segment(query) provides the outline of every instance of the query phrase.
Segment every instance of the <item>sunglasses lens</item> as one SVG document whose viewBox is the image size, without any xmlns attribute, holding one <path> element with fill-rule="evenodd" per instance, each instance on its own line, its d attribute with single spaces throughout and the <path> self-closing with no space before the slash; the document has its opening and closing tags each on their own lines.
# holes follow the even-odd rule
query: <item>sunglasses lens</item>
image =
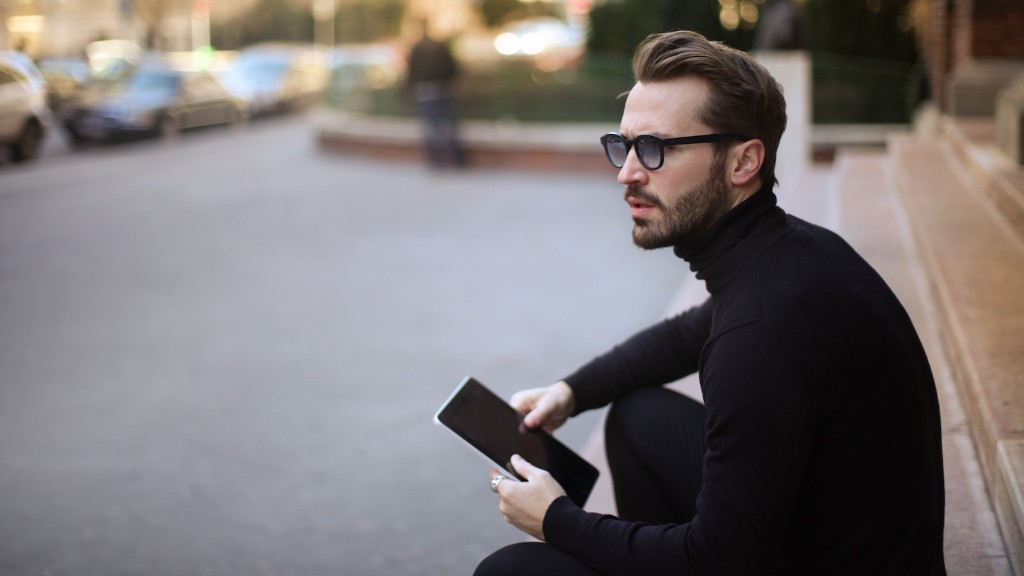
<svg viewBox="0 0 1024 576">
<path fill-rule="evenodd" d="M 605 136 L 604 144 L 608 158 L 612 165 L 619 168 L 624 165 L 628 152 L 628 147 L 623 137 L 613 134 Z"/>
<path fill-rule="evenodd" d="M 641 136 L 637 138 L 635 145 L 637 154 L 641 162 L 649 169 L 655 169 L 661 166 L 662 160 L 662 150 L 660 142 L 657 138 Z"/>
</svg>

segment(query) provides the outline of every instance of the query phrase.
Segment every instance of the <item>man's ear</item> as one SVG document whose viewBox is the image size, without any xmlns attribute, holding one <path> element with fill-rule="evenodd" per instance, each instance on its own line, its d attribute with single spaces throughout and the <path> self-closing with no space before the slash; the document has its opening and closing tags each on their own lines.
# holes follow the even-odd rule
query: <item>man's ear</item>
<svg viewBox="0 0 1024 576">
<path fill-rule="evenodd" d="M 765 148 L 762 141 L 755 139 L 746 141 L 733 147 L 730 152 L 729 157 L 731 161 L 729 175 L 732 185 L 738 187 L 745 187 L 759 177 L 759 173 L 765 158 Z"/>
</svg>

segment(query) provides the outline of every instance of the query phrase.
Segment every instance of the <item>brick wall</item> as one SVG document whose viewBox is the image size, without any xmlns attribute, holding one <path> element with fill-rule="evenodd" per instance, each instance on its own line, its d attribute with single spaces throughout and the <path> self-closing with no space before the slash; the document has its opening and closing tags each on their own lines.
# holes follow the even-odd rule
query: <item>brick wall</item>
<svg viewBox="0 0 1024 576">
<path fill-rule="evenodd" d="M 911 7 L 921 53 L 928 67 L 932 99 L 940 108 L 945 109 L 944 88 L 947 76 L 961 65 L 973 59 L 1011 59 L 1024 60 L 1024 0 L 914 0 Z"/>
<path fill-rule="evenodd" d="M 1024 59 L 1024 3 L 1020 0 L 973 0 L 972 31 L 970 50 L 975 58 L 1003 58 Z"/>
<path fill-rule="evenodd" d="M 913 0 L 910 6 L 911 14 L 920 53 L 928 69 L 931 98 L 935 104 L 941 107 L 943 95 L 942 85 L 945 76 L 952 68 L 951 55 L 952 37 L 949 31 L 951 0 Z"/>
</svg>

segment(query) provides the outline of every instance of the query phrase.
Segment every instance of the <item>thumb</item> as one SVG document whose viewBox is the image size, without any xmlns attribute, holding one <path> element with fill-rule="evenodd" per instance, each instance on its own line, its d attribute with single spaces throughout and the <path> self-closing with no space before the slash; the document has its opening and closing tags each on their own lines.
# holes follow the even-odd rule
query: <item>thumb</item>
<svg viewBox="0 0 1024 576">
<path fill-rule="evenodd" d="M 511 457 L 510 461 L 516 472 L 528 481 L 531 480 L 542 470 L 534 466 L 517 454 L 516 454 Z"/>
</svg>

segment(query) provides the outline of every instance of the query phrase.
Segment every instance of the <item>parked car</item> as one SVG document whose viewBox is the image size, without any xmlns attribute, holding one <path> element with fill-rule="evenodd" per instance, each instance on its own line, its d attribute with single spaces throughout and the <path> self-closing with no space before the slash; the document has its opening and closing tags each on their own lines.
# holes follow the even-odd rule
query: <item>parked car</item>
<svg viewBox="0 0 1024 576">
<path fill-rule="evenodd" d="M 0 50 L 0 60 L 4 61 L 8 65 L 17 69 L 27 78 L 34 90 L 41 90 L 45 92 L 47 85 L 46 79 L 41 71 L 31 57 L 22 52 L 13 50 Z"/>
<path fill-rule="evenodd" d="M 66 112 L 65 126 L 75 140 L 112 140 L 126 137 L 175 134 L 180 131 L 199 127 L 240 122 L 249 117 L 246 104 L 234 96 L 209 73 L 177 70 L 161 67 L 143 67 L 138 69 L 122 84 L 83 95 L 71 110 Z"/>
<path fill-rule="evenodd" d="M 326 92 L 330 75 L 327 55 L 322 51 L 309 46 L 273 45 L 259 45 L 242 50 L 226 71 L 221 76 L 222 82 L 239 97 L 248 101 L 252 115 L 289 112 L 307 107 L 320 101 Z"/>
<path fill-rule="evenodd" d="M 40 60 L 36 63 L 46 82 L 48 97 L 48 103 L 51 109 L 55 111 L 59 109 L 65 101 L 75 96 L 91 79 L 91 74 L 89 66 L 85 59 L 76 57 L 47 57 Z"/>
<path fill-rule="evenodd" d="M 51 108 L 59 122 L 74 141 L 79 139 L 74 130 L 74 119 L 79 110 L 94 107 L 98 102 L 112 98 L 116 94 L 122 92 L 136 71 L 142 69 L 163 69 L 172 68 L 166 56 L 161 53 L 132 52 L 131 57 L 111 56 L 107 53 L 93 50 L 94 56 L 88 60 L 89 74 L 85 82 L 80 84 L 69 94 L 54 104 Z M 114 41 L 102 41 L 93 43 L 88 46 L 93 49 L 96 45 L 104 45 Z"/>
<path fill-rule="evenodd" d="M 30 160 L 38 156 L 50 122 L 50 113 L 47 107 L 45 83 L 38 82 L 41 76 L 30 60 L 26 63 L 21 57 L 11 57 L 10 53 L 0 52 L 0 146 L 8 149 L 11 160 L 18 162 Z M 30 67 L 26 74 L 26 66 Z"/>
</svg>

